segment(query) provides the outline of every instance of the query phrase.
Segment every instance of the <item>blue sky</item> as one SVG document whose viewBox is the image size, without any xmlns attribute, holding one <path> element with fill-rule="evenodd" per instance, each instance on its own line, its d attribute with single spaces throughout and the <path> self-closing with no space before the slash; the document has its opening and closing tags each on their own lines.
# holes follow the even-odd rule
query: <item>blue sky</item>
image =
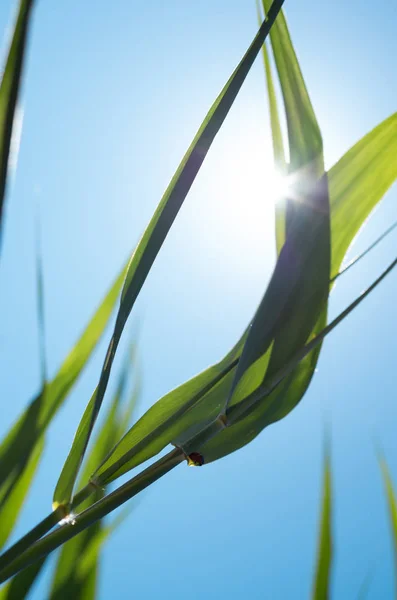
<svg viewBox="0 0 397 600">
<path fill-rule="evenodd" d="M 23 98 L 23 131 L 17 170 L 8 199 L 6 227 L 1 265 L 0 338 L 2 413 L 1 434 L 13 421 L 39 386 L 34 266 L 35 214 L 40 210 L 46 288 L 47 352 L 50 373 L 54 373 L 140 235 L 204 115 L 257 31 L 254 1 L 237 0 L 152 2 L 119 0 L 92 3 L 40 0 L 35 13 Z M 393 598 L 394 583 L 392 546 L 374 442 L 381 442 L 397 483 L 395 377 L 396 332 L 395 313 L 396 274 L 392 274 L 326 342 L 312 386 L 298 408 L 239 452 L 202 469 L 178 468 L 145 494 L 127 524 L 114 535 L 104 551 L 100 598 L 121 597 L 191 599 L 239 598 L 262 599 L 308 598 L 312 579 L 319 507 L 323 434 L 327 422 L 332 426 L 335 503 L 335 566 L 333 576 L 333 599 L 354 599 L 367 575 L 372 573 L 368 598 Z M 222 356 L 234 343 L 249 320 L 265 288 L 274 260 L 273 205 L 262 189 L 272 166 L 262 64 L 258 60 L 210 153 L 146 283 L 135 310 L 135 320 L 141 324 L 140 351 L 144 382 L 141 413 L 164 393 Z M 337 0 L 333 3 L 285 0 L 288 23 L 323 134 L 327 166 L 331 166 L 356 140 L 396 110 L 397 84 L 395 76 L 397 6 L 386 0 L 376 3 Z M 44 462 L 16 533 L 21 533 L 49 511 L 53 489 L 84 407 L 95 385 L 106 347 L 102 344 L 50 432 Z M 331 297 L 331 314 L 336 314 L 366 286 L 394 256 L 395 234 L 339 282 Z M 350 258 L 366 246 L 396 218 L 396 188 L 389 193 L 350 251 Z M 14 2 L 3 0 L 0 7 L 1 32 L 9 25 Z M 32 597 L 43 599 L 47 575 Z"/>
</svg>

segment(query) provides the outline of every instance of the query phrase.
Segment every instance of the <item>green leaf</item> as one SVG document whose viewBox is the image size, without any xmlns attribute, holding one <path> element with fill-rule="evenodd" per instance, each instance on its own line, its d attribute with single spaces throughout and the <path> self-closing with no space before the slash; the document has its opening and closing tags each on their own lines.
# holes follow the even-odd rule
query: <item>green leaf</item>
<svg viewBox="0 0 397 600">
<path fill-rule="evenodd" d="M 126 322 L 144 282 L 163 243 L 196 177 L 213 142 L 237 96 L 260 50 L 283 3 L 283 0 L 275 0 L 267 17 L 244 56 L 210 109 L 163 196 L 131 259 L 114 330 L 106 356 L 98 385 L 98 390 L 90 428 L 90 434 L 101 407 L 109 378 L 114 356 Z"/>
<path fill-rule="evenodd" d="M 327 179 L 324 170 L 322 151 L 322 138 L 290 38 L 284 17 L 281 11 L 270 34 L 276 64 L 285 106 L 290 149 L 291 169 L 294 175 L 294 184 L 287 202 L 285 239 L 271 280 L 252 323 L 242 354 L 230 394 L 231 405 L 236 390 L 242 385 L 247 376 L 253 381 L 250 373 L 255 365 L 258 386 L 268 377 L 272 377 L 298 348 L 310 338 L 321 312 L 326 310 L 330 276 L 330 214 Z M 276 101 L 274 93 L 270 97 L 270 105 L 277 114 Z M 277 145 L 279 145 L 280 132 L 277 118 L 275 128 Z M 268 84 L 272 85 L 271 75 L 268 67 Z M 264 1 L 264 9 L 268 9 L 270 3 Z M 274 340 L 270 358 L 268 349 Z M 267 355 L 264 364 L 259 365 Z"/>
<path fill-rule="evenodd" d="M 46 349 L 45 340 L 45 321 L 44 298 L 44 290 L 43 267 L 42 263 L 41 240 L 40 225 L 38 221 L 37 228 L 37 237 L 36 260 L 37 288 L 37 315 L 39 339 L 39 353 L 41 374 L 42 388 L 43 390 L 45 388 L 47 381 Z"/>
<path fill-rule="evenodd" d="M 377 126 L 352 147 L 329 171 L 329 184 L 331 208 L 332 274 L 338 273 L 341 264 L 346 253 L 354 238 L 376 205 L 382 198 L 397 178 L 397 111 Z"/>
<path fill-rule="evenodd" d="M 263 46 L 263 55 L 266 77 L 268 98 L 273 147 L 273 153 L 276 172 L 282 175 L 286 175 L 287 171 L 287 166 L 285 156 L 284 146 L 281 129 L 277 100 L 269 57 L 265 43 Z M 279 198 L 275 207 L 276 237 L 277 253 L 279 253 L 285 241 L 285 211 L 286 203 L 284 198 Z M 261 23 L 262 19 L 260 4 L 260 0 L 257 0 L 258 21 Z"/>
<path fill-rule="evenodd" d="M 33 0 L 20 0 L 18 13 L 6 62 L 0 85 L 0 244 L 2 235 L 2 224 L 8 167 L 14 119 L 19 95 L 28 32 L 30 24 L 31 12 L 33 5 Z"/>
<path fill-rule="evenodd" d="M 80 422 L 73 441 L 71 449 L 68 455 L 62 470 L 55 489 L 53 499 L 53 510 L 55 510 L 60 506 L 68 507 L 72 499 L 74 487 L 80 466 L 83 459 L 83 451 L 86 446 L 92 414 L 94 407 L 97 392 L 96 388 L 93 394 Z"/>
<path fill-rule="evenodd" d="M 67 598 L 86 600 L 94 600 L 96 596 L 97 574 L 99 556 L 103 545 L 109 536 L 128 514 L 126 512 L 121 518 L 117 519 L 110 525 L 105 526 L 101 521 L 89 528 L 64 545 L 61 550 L 57 562 L 50 595 L 51 600 Z M 91 452 L 88 454 L 79 483 L 80 487 L 88 482 L 93 471 L 103 460 L 120 436 L 124 434 L 137 401 L 139 388 L 134 387 L 126 403 L 127 386 L 135 360 L 135 344 L 131 344 L 131 350 L 127 354 L 119 376 L 118 384 L 106 416 L 94 442 Z M 82 511 L 91 504 L 104 496 L 106 490 L 98 487 L 94 498 L 87 499 L 81 507 Z"/>
<path fill-rule="evenodd" d="M 323 147 L 321 134 L 300 68 L 291 40 L 284 14 L 281 10 L 270 33 L 270 38 L 282 93 L 287 121 L 290 158 L 290 173 L 295 173 L 310 166 L 310 172 L 314 174 L 316 178 L 322 175 L 324 170 L 323 159 Z M 270 10 L 270 0 L 263 0 L 263 6 L 266 13 Z"/>
<path fill-rule="evenodd" d="M 391 477 L 386 461 L 381 458 L 380 464 L 384 482 L 386 496 L 388 504 L 390 519 L 390 528 L 393 541 L 394 551 L 395 573 L 395 580 L 396 594 L 397 592 L 397 501 Z"/>
<path fill-rule="evenodd" d="M 7 479 L 3 480 L 0 490 L 0 548 L 3 547 L 12 531 L 24 503 L 41 458 L 44 447 L 44 440 L 42 437 L 35 445 L 23 469 L 22 468 L 19 475 L 16 479 L 11 475 L 12 484 Z"/>
<path fill-rule="evenodd" d="M 125 413 L 116 420 L 120 401 L 125 391 L 129 372 L 132 366 L 131 362 L 135 357 L 135 345 L 134 344 L 128 353 L 121 372 L 116 392 L 114 396 L 110 411 L 98 439 L 97 447 L 91 454 L 88 462 L 89 468 L 88 480 L 93 471 L 102 463 L 105 457 L 120 438 L 124 434 L 137 401 L 139 389 L 133 391 Z M 59 506 L 68 507 L 72 500 L 74 487 L 83 458 L 84 450 L 87 446 L 91 420 L 95 404 L 97 388 L 93 394 L 80 422 L 69 453 L 55 488 L 53 500 L 53 511 Z"/>
<path fill-rule="evenodd" d="M 19 600 L 26 599 L 37 579 L 45 562 L 45 558 L 31 565 L 16 575 L 0 589 L 0 600 Z"/>
<path fill-rule="evenodd" d="M 319 347 L 323 339 L 357 307 L 384 279 L 397 266 L 397 259 L 395 259 L 372 284 L 329 324 L 321 330 L 314 336 L 290 358 L 270 380 L 265 381 L 255 392 L 235 406 L 231 406 L 227 413 L 227 419 L 230 425 L 214 438 L 196 448 L 190 440 L 189 451 L 199 451 L 204 457 L 206 463 L 216 460 L 243 446 L 253 439 L 263 428 L 286 415 L 293 407 L 285 404 L 285 400 L 296 401 L 305 390 L 308 384 L 307 379 L 308 371 L 300 371 L 299 366 L 309 360 L 311 356 Z M 297 374 L 303 376 L 298 379 Z"/>
<path fill-rule="evenodd" d="M 121 290 L 126 271 L 126 265 L 121 271 L 75 346 L 69 354 L 56 375 L 36 397 L 25 410 L 0 445 L 0 471 L 2 475 L 2 480 L 0 486 L 0 529 L 2 533 L 1 542 L 5 543 L 15 523 L 36 471 L 43 442 L 43 437 L 52 419 L 60 408 L 94 350 L 108 323 Z M 36 462 L 31 460 L 32 455 L 36 457 Z"/>
<path fill-rule="evenodd" d="M 313 600 L 327 600 L 330 596 L 330 578 L 333 552 L 332 547 L 332 492 L 331 469 L 329 453 L 328 450 L 324 462 L 324 472 L 323 493 L 319 543 L 317 555 L 317 564 L 312 596 Z"/>
</svg>

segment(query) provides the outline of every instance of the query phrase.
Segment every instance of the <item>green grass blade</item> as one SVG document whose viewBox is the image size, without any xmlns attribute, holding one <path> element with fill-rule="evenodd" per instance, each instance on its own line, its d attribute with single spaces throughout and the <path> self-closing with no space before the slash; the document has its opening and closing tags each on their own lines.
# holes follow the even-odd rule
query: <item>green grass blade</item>
<svg viewBox="0 0 397 600">
<path fill-rule="evenodd" d="M 332 273 L 338 273 L 344 257 L 351 243 L 371 212 L 395 181 L 397 177 L 397 113 L 394 113 L 365 136 L 350 149 L 329 171 L 329 184 L 331 208 Z"/>
<path fill-rule="evenodd" d="M 290 174 L 310 166 L 310 172 L 317 176 L 321 176 L 324 170 L 323 159 L 323 147 L 321 133 L 291 40 L 284 14 L 281 10 L 270 33 L 270 38 L 279 79 L 286 113 L 290 156 Z M 270 0 L 263 0 L 263 6 L 266 13 L 270 8 Z"/>
<path fill-rule="evenodd" d="M 103 461 L 105 457 L 120 438 L 124 435 L 137 400 L 139 390 L 134 390 L 124 414 L 118 415 L 120 401 L 124 395 L 129 373 L 134 366 L 130 363 L 135 357 L 135 344 L 127 354 L 120 375 L 117 387 L 108 416 L 98 438 L 97 443 L 88 460 L 88 472 L 87 482 L 94 471 Z M 79 470 L 83 459 L 84 450 L 87 445 L 92 415 L 94 409 L 97 390 L 96 388 L 80 422 L 69 453 L 59 478 L 54 492 L 53 505 L 54 511 L 59 506 L 68 507 L 72 500 L 74 488 Z"/>
<path fill-rule="evenodd" d="M 8 168 L 13 125 L 19 94 L 27 39 L 33 4 L 33 0 L 20 0 L 18 13 L 6 62 L 0 85 L 0 245 L 2 236 L 2 225 Z"/>
<path fill-rule="evenodd" d="M 267 47 L 265 42 L 262 48 L 266 78 L 269 107 L 270 121 L 272 136 L 274 162 L 276 171 L 282 175 L 287 173 L 287 168 L 279 115 L 277 99 Z M 279 198 L 275 206 L 276 236 L 276 240 L 277 252 L 279 253 L 285 241 L 285 212 L 286 204 L 284 198 Z M 262 22 L 261 6 L 260 5 L 261 0 L 257 0 L 258 22 Z"/>
<path fill-rule="evenodd" d="M 0 589 L 0 600 L 21 600 L 27 598 L 41 571 L 45 561 L 44 559 L 35 563 L 24 570 L 17 575 Z"/>
<path fill-rule="evenodd" d="M 70 598 L 85 600 L 94 600 L 96 591 L 98 559 L 103 545 L 115 528 L 122 522 L 126 515 L 124 514 L 120 519 L 116 519 L 112 525 L 103 525 L 100 521 L 69 542 L 61 549 L 56 566 L 50 594 L 51 600 Z M 91 450 L 88 454 L 79 482 L 79 487 L 88 483 L 92 473 L 127 429 L 139 395 L 139 388 L 135 387 L 127 400 L 128 382 L 135 371 L 136 351 L 134 342 L 128 351 L 122 366 L 117 386 L 107 413 Z M 101 499 L 105 493 L 105 488 L 96 488 L 95 497 L 84 502 L 80 509 L 83 510 L 95 501 Z M 71 499 L 71 491 L 69 496 L 59 502 L 65 504 Z"/>
<path fill-rule="evenodd" d="M 121 271 L 75 346 L 69 354 L 57 374 L 36 397 L 22 414 L 0 445 L 0 471 L 2 475 L 2 480 L 0 484 L 0 529 L 2 533 L 1 540 L 4 544 L 19 514 L 23 500 L 29 489 L 38 465 L 40 450 L 43 443 L 43 437 L 51 421 L 63 403 L 94 350 L 108 323 L 120 293 L 124 279 L 126 270 L 126 265 Z M 35 461 L 30 460 L 32 456 L 37 457 Z"/>
<path fill-rule="evenodd" d="M 38 441 L 17 478 L 11 477 L 12 483 L 7 480 L 3 480 L 0 490 L 0 548 L 2 548 L 8 539 L 16 523 L 23 505 L 27 498 L 27 493 L 30 488 L 43 452 L 44 446 L 44 439 Z"/>
<path fill-rule="evenodd" d="M 323 492 L 319 542 L 317 554 L 317 564 L 312 596 L 312 600 L 328 600 L 330 596 L 330 580 L 333 550 L 332 549 L 332 492 L 331 469 L 329 452 L 328 450 L 324 462 L 324 473 Z"/>
<path fill-rule="evenodd" d="M 127 512 L 111 524 L 106 526 L 99 522 L 82 533 L 62 547 L 57 563 L 51 589 L 50 600 L 60 600 L 64 598 L 73 598 L 77 600 L 94 600 L 96 596 L 98 561 L 102 547 L 114 529 L 122 523 L 127 514 Z M 135 358 L 135 347 L 126 356 L 119 378 L 118 384 L 107 414 L 99 431 L 92 449 L 88 456 L 79 482 L 80 486 L 88 482 L 94 469 L 100 464 L 121 435 L 125 433 L 138 398 L 138 391 L 135 387 L 126 403 L 127 384 Z M 95 499 L 91 498 L 82 505 L 81 509 L 87 508 L 94 501 L 100 500 L 105 495 L 105 488 L 96 488 Z"/>
<path fill-rule="evenodd" d="M 283 0 L 275 0 L 266 20 L 261 26 L 253 41 L 244 56 L 210 109 L 170 183 L 136 249 L 131 259 L 123 292 L 119 311 L 113 335 L 110 342 L 98 385 L 98 390 L 90 428 L 92 430 L 104 397 L 114 357 L 123 329 L 137 297 L 157 255 L 195 179 L 213 142 L 237 96 L 251 67 L 263 44 L 283 3 Z"/>
<path fill-rule="evenodd" d="M 397 501 L 391 477 L 386 461 L 382 457 L 380 464 L 384 482 L 386 496 L 388 504 L 390 519 L 390 527 L 394 550 L 395 574 L 395 583 L 396 595 L 397 593 Z"/>
<path fill-rule="evenodd" d="M 80 422 L 73 441 L 71 449 L 68 455 L 62 470 L 55 489 L 53 499 L 53 510 L 55 510 L 60 506 L 68 507 L 72 499 L 75 482 L 83 459 L 83 452 L 86 446 L 87 438 L 89 434 L 89 429 L 94 408 L 97 390 L 96 388 L 93 394 Z"/>
<path fill-rule="evenodd" d="M 45 334 L 45 321 L 44 298 L 44 288 L 43 267 L 42 262 L 41 239 L 40 228 L 38 222 L 37 229 L 36 265 L 37 281 L 37 315 L 39 339 L 39 354 L 41 374 L 42 388 L 43 390 L 46 384 L 47 378 L 46 353 Z"/>
<path fill-rule="evenodd" d="M 285 390 L 282 385 L 287 386 L 291 385 L 296 386 L 299 394 L 301 382 L 297 381 L 295 371 L 300 362 L 309 359 L 310 355 L 320 346 L 325 337 L 351 313 L 383 280 L 397 266 L 397 259 L 395 259 L 374 282 L 328 325 L 322 329 L 305 345 L 296 352 L 293 357 L 282 366 L 279 371 L 248 397 L 238 404 L 229 408 L 227 412 L 227 419 L 230 425 L 214 438 L 194 449 L 203 455 L 206 463 L 216 460 L 240 448 L 248 443 L 264 428 L 287 414 L 294 407 L 282 405 L 285 400 Z M 292 399 L 296 399 L 295 394 L 297 389 L 293 389 L 293 395 Z M 279 386 L 281 390 L 281 396 L 277 394 Z M 303 387 L 307 383 L 303 377 Z"/>
<path fill-rule="evenodd" d="M 291 41 L 283 14 L 280 11 L 270 35 L 285 106 L 290 147 L 291 169 L 296 172 L 293 189 L 287 203 L 284 246 L 280 253 L 273 276 L 253 321 L 237 370 L 228 402 L 231 405 L 244 399 L 238 389 L 247 389 L 245 379 L 249 380 L 249 385 L 260 385 L 266 377 L 271 377 L 294 352 L 298 348 L 303 345 L 310 336 L 321 313 L 325 308 L 330 276 L 330 214 L 327 179 L 324 173 L 321 135 Z M 274 341 L 271 357 L 268 356 L 270 344 Z M 281 136 L 276 124 L 275 140 Z M 264 8 L 269 9 L 269 3 L 264 2 Z M 273 97 L 271 101 L 276 109 L 273 89 Z"/>
</svg>

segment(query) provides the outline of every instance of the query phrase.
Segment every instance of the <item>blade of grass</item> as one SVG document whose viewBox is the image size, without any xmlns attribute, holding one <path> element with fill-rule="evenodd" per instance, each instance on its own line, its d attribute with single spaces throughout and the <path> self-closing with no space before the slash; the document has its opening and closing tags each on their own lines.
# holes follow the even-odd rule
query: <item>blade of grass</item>
<svg viewBox="0 0 397 600">
<path fill-rule="evenodd" d="M 287 166 L 285 156 L 284 145 L 282 135 L 276 94 L 273 80 L 272 73 L 266 42 L 262 48 L 266 78 L 271 130 L 272 134 L 273 150 L 275 169 L 279 174 L 284 175 L 287 173 Z M 286 203 L 284 198 L 281 198 L 276 202 L 275 211 L 276 239 L 277 253 L 279 253 L 285 241 L 285 213 Z M 263 19 L 261 12 L 261 0 L 256 0 L 258 20 L 260 24 Z"/>
<path fill-rule="evenodd" d="M 390 519 L 390 528 L 393 542 L 394 552 L 395 574 L 395 589 L 397 595 L 397 501 L 390 473 L 386 462 L 384 458 L 380 458 L 380 465 L 384 483 L 386 497 L 388 504 Z"/>
<path fill-rule="evenodd" d="M 37 284 L 37 316 L 39 340 L 39 354 L 41 375 L 42 389 L 44 390 L 47 380 L 46 352 L 45 335 L 45 321 L 44 298 L 44 290 L 43 269 L 42 260 L 40 224 L 38 219 L 37 223 L 36 246 L 36 262 Z"/>
<path fill-rule="evenodd" d="M 240 402 L 244 396 L 241 391 L 251 391 L 267 377 L 271 377 L 296 349 L 302 346 L 311 335 L 321 313 L 326 311 L 326 293 L 329 287 L 330 271 L 330 214 L 327 178 L 324 174 L 321 134 L 288 31 L 283 12 L 280 11 L 270 35 L 275 60 L 284 101 L 290 149 L 291 169 L 294 174 L 294 184 L 287 202 L 285 229 L 286 241 L 280 253 L 274 274 L 251 326 L 226 405 Z M 281 134 L 277 117 L 275 128 L 275 139 L 279 145 Z M 278 114 L 274 89 L 270 104 Z M 266 69 L 266 55 L 265 66 L 268 83 L 272 84 L 270 68 Z M 271 356 L 267 356 L 272 339 L 274 341 Z M 269 10 L 270 2 L 264 1 L 264 9 Z"/>
<path fill-rule="evenodd" d="M 324 472 L 322 507 L 320 522 L 319 543 L 317 554 L 317 560 L 316 573 L 313 585 L 312 600 L 327 600 L 330 596 L 330 580 L 333 550 L 332 547 L 332 492 L 331 469 L 329 449 L 327 447 L 324 462 L 323 472 Z"/>
<path fill-rule="evenodd" d="M 292 43 L 283 11 L 280 12 L 270 33 L 270 38 L 282 93 L 287 121 L 290 156 L 290 174 L 303 169 L 309 165 L 315 177 L 321 176 L 324 170 L 322 137 L 310 99 Z M 263 8 L 267 14 L 271 4 L 269 0 L 263 0 Z"/>
<path fill-rule="evenodd" d="M 382 198 L 397 178 L 397 112 L 381 123 L 356 143 L 329 171 L 329 184 L 331 208 L 332 273 L 337 273 L 345 255 L 354 238 L 376 205 Z"/>
<path fill-rule="evenodd" d="M 19 515 L 25 497 L 30 487 L 38 465 L 41 451 L 36 449 L 42 447 L 44 434 L 52 419 L 60 408 L 90 357 L 102 335 L 111 316 L 122 286 L 126 272 L 127 264 L 116 279 L 78 341 L 55 376 L 25 410 L 0 445 L 0 470 L 2 477 L 0 484 L 0 541 L 2 545 L 6 542 Z M 36 456 L 36 461 L 32 464 L 31 459 L 32 454 Z"/>
<path fill-rule="evenodd" d="M 2 239 L 2 226 L 6 188 L 7 175 L 11 143 L 13 125 L 20 89 L 24 60 L 33 4 L 33 0 L 20 0 L 17 17 L 5 66 L 0 85 L 0 247 Z"/>
<path fill-rule="evenodd" d="M 144 282 L 163 243 L 198 173 L 213 142 L 236 98 L 271 28 L 284 0 L 275 0 L 267 17 L 244 56 L 210 109 L 163 196 L 131 259 L 113 334 L 107 352 L 98 385 L 97 395 L 87 438 L 87 444 L 103 400 L 109 378 L 114 356 L 126 322 Z"/>
</svg>

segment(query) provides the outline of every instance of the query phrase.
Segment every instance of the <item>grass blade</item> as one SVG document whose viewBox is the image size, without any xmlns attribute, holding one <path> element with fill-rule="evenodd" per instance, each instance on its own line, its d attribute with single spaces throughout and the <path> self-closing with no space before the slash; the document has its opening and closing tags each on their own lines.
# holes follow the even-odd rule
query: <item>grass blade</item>
<svg viewBox="0 0 397 600">
<path fill-rule="evenodd" d="M 283 11 L 280 12 L 270 33 L 270 38 L 279 79 L 286 113 L 290 156 L 290 165 L 289 172 L 294 173 L 310 166 L 310 172 L 317 177 L 321 176 L 324 170 L 323 159 L 323 146 L 321 133 L 317 121 L 292 43 Z M 266 13 L 270 10 L 270 0 L 263 0 L 263 6 Z"/>
<path fill-rule="evenodd" d="M 215 138 L 236 98 L 247 75 L 266 38 L 283 3 L 283 0 L 275 0 L 267 17 L 244 56 L 210 109 L 163 196 L 131 259 L 124 287 L 120 306 L 115 327 L 104 363 L 98 385 L 98 389 L 89 432 L 89 437 L 100 409 L 106 389 L 114 357 L 123 329 L 137 297 L 156 257 L 194 181 Z"/>
<path fill-rule="evenodd" d="M 56 375 L 29 405 L 12 428 L 0 445 L 0 471 L 2 475 L 2 480 L 0 484 L 0 529 L 2 533 L 0 539 L 0 546 L 6 542 L 19 514 L 25 496 L 30 486 L 37 468 L 42 447 L 44 434 L 52 419 L 60 408 L 90 357 L 103 333 L 112 313 L 122 287 L 126 271 L 125 265 L 116 279 L 78 341 L 64 362 Z M 30 460 L 33 455 L 36 461 Z"/>
<path fill-rule="evenodd" d="M 344 257 L 354 238 L 376 205 L 382 198 L 395 181 L 397 177 L 397 111 L 376 127 L 352 147 L 329 171 L 329 184 L 331 208 L 332 264 L 332 273 L 338 273 Z"/>
<path fill-rule="evenodd" d="M 273 154 L 276 172 L 282 175 L 287 173 L 287 167 L 279 115 L 277 99 L 275 90 L 270 62 L 266 43 L 262 47 L 266 78 L 271 130 L 272 134 Z M 285 241 L 285 213 L 286 203 L 284 198 L 279 198 L 275 207 L 276 241 L 277 253 L 279 253 Z M 262 23 L 261 4 L 261 0 L 257 0 L 258 23 Z"/>
<path fill-rule="evenodd" d="M 388 504 L 390 519 L 391 533 L 393 541 L 395 569 L 395 583 L 396 595 L 397 593 L 397 501 L 391 477 L 386 461 L 382 458 L 380 460 L 380 464 L 384 482 L 385 492 Z"/>
<path fill-rule="evenodd" d="M 3 219 L 5 194 L 13 125 L 19 94 L 25 54 L 27 40 L 33 4 L 33 0 L 20 0 L 18 13 L 6 62 L 0 85 L 0 245 L 2 238 L 2 223 Z"/>
<path fill-rule="evenodd" d="M 313 587 L 312 600 L 327 600 L 330 596 L 330 581 L 332 558 L 333 551 L 332 548 L 332 492 L 331 469 L 329 450 L 327 450 L 324 462 L 324 474 L 323 489 L 322 510 L 321 514 L 319 544 L 317 554 L 317 561 L 316 574 Z"/>
</svg>

